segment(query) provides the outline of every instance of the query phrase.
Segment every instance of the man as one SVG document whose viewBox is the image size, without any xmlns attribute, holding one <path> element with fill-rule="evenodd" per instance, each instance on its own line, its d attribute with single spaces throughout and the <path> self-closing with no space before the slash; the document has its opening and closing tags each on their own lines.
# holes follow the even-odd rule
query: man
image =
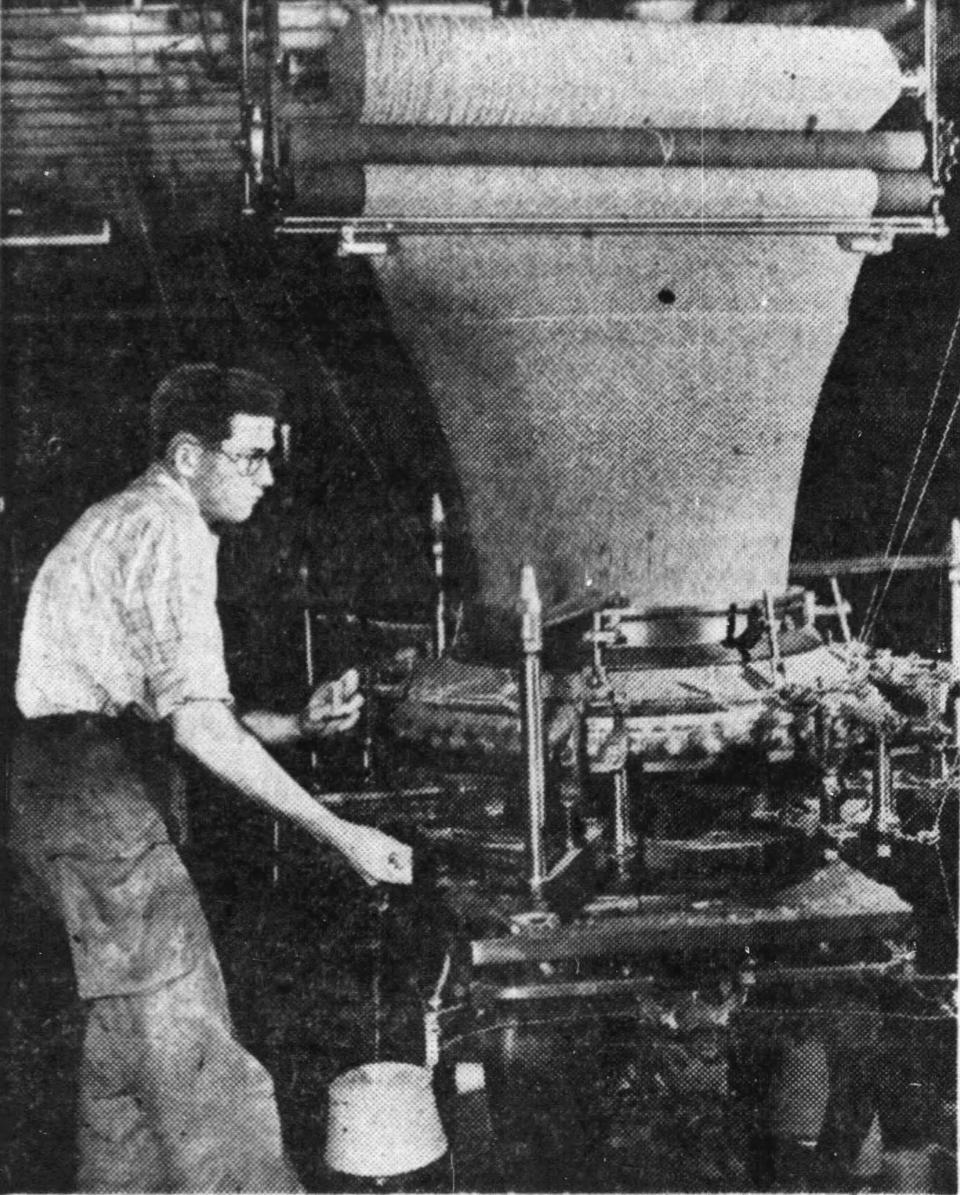
<svg viewBox="0 0 960 1195">
<path fill-rule="evenodd" d="M 150 403 L 154 464 L 125 490 L 91 507 L 46 558 L 32 588 L 23 627 L 16 699 L 26 720 L 14 749 L 10 844 L 36 894 L 63 919 L 68 933 L 80 997 L 89 1003 L 79 1097 L 79 1190 L 300 1191 L 284 1152 L 271 1079 L 233 1037 L 220 971 L 196 894 L 158 812 L 164 775 L 164 735 L 231 787 L 338 849 L 367 882 L 411 882 L 411 849 L 373 828 L 347 823 L 319 804 L 282 769 L 262 746 L 340 733 L 355 724 L 361 704 L 354 672 L 319 689 L 297 716 L 256 711 L 239 716 L 233 709 L 216 609 L 216 526 L 245 522 L 270 483 L 280 393 L 259 374 L 205 364 L 180 366 L 161 383 Z"/>
</svg>

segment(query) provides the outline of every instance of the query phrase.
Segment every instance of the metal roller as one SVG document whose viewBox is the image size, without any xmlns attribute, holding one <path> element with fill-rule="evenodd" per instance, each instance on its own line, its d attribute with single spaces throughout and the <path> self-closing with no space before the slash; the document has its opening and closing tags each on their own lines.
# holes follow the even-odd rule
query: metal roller
<svg viewBox="0 0 960 1195">
<path fill-rule="evenodd" d="M 880 171 L 911 171 L 920 169 L 927 152 L 920 132 L 810 132 L 727 129 L 645 128 L 591 128 L 431 127 L 376 125 L 344 125 L 305 116 L 294 120 L 290 131 L 292 155 L 298 184 L 310 188 L 317 173 L 333 166 L 391 165 L 498 166 L 679 166 L 832 169 L 870 169 Z"/>
<path fill-rule="evenodd" d="M 710 194 L 709 177 L 701 193 L 702 170 L 684 167 L 662 171 L 642 167 L 631 173 L 617 171 L 609 186 L 599 177 L 605 168 L 559 170 L 534 168 L 510 175 L 523 168 L 373 166 L 339 165 L 298 174 L 299 201 L 314 214 L 346 219 L 366 215 L 427 216 L 506 215 L 496 192 L 502 187 L 510 192 L 516 215 L 539 214 L 586 217 L 612 214 L 622 193 L 634 206 L 630 214 L 697 214 L 691 204 L 706 196 L 706 209 L 709 215 Z M 877 192 L 872 214 L 883 216 L 925 212 L 936 194 L 929 176 L 920 171 L 886 171 L 875 173 Z M 779 215 L 793 206 L 790 192 L 798 189 L 810 171 L 778 172 L 775 191 L 765 182 L 776 172 L 766 170 L 744 170 L 737 173 L 744 212 L 750 213 L 752 204 L 768 203 L 769 211 Z M 801 214 L 816 216 L 847 215 L 848 199 L 861 199 L 866 171 L 821 171 L 822 207 Z M 732 213 L 728 188 L 717 192 L 716 215 Z M 690 176 L 692 187 L 685 187 L 681 171 Z M 755 187 L 757 198 L 751 201 L 751 187 Z M 602 195 L 591 196 L 602 187 Z"/>
</svg>

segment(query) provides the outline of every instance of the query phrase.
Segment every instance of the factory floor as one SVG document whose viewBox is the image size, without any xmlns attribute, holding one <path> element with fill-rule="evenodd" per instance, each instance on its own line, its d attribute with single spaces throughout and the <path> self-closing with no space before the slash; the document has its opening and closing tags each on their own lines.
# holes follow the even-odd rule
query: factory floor
<svg viewBox="0 0 960 1195">
<path fill-rule="evenodd" d="M 327 1088 L 338 1073 L 376 1058 L 423 1062 L 422 1003 L 442 965 L 448 926 L 442 911 L 401 895 L 387 911 L 339 862 L 294 831 L 282 830 L 279 855 L 271 856 L 271 826 L 257 815 L 241 816 L 221 797 L 194 821 L 192 843 L 183 851 L 200 889 L 223 964 L 238 1034 L 272 1072 L 290 1152 L 308 1189 L 321 1192 L 344 1189 L 323 1163 Z M 647 1040 L 622 1025 L 580 1024 L 559 1030 L 550 1039 L 553 1059 L 563 1057 L 568 1081 L 558 1087 L 546 1061 L 542 1081 L 512 1083 L 509 1075 L 493 1086 L 491 1102 L 456 1095 L 450 1069 L 441 1067 L 441 1110 L 453 1145 L 452 1162 L 414 1180 L 414 1189 L 546 1191 L 799 1191 L 896 1189 L 872 1175 L 853 1176 L 825 1155 L 764 1140 L 749 1087 L 744 1056 L 763 1049 L 771 1024 L 757 1022 L 735 1036 L 731 1083 L 712 1089 L 710 1075 L 680 1098 L 662 1089 Z M 7 1080 L 0 1097 L 0 1191 L 70 1191 L 75 1073 L 82 1031 L 66 946 L 58 929 L 12 883 L 2 942 L 6 991 L 1 1065 Z M 925 1023 L 922 1009 L 905 1045 L 914 1058 L 914 1080 L 934 1140 L 928 1189 L 955 1192 L 955 1090 L 949 1058 L 955 1028 L 949 1019 Z"/>
</svg>

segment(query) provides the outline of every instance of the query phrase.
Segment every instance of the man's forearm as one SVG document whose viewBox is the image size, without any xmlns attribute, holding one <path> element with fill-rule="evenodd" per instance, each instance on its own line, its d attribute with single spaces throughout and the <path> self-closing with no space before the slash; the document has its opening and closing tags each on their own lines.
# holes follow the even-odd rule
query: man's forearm
<svg viewBox="0 0 960 1195">
<path fill-rule="evenodd" d="M 273 746 L 281 746 L 301 742 L 303 738 L 298 714 L 285 714 L 262 710 L 251 710 L 239 716 L 240 723 L 261 742 Z"/>
<path fill-rule="evenodd" d="M 245 728 L 225 705 L 217 702 L 195 702 L 176 710 L 171 717 L 176 744 L 222 780 L 275 813 L 288 818 L 318 837 L 340 848 L 350 833 L 351 825 L 337 817 L 307 793 L 269 754 L 254 735 Z"/>
</svg>

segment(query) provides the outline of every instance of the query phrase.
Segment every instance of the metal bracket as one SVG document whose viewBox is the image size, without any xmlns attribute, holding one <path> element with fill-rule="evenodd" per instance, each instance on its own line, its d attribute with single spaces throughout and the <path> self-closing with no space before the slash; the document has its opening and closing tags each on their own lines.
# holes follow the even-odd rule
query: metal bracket
<svg viewBox="0 0 960 1195">
<path fill-rule="evenodd" d="M 702 219 L 698 217 L 600 218 L 396 217 L 357 217 L 347 223 L 341 218 L 326 216 L 285 216 L 274 225 L 277 235 L 315 235 L 339 237 L 341 255 L 357 254 L 371 256 L 390 253 L 394 239 L 406 235 L 426 236 L 523 235 L 568 235 L 586 237 L 598 235 L 820 235 L 855 238 L 872 238 L 882 243 L 902 234 L 946 234 L 937 212 L 925 215 L 860 218 L 821 216 L 799 217 L 741 217 Z"/>
<path fill-rule="evenodd" d="M 881 256 L 891 251 L 894 246 L 894 237 L 892 233 L 885 232 L 883 233 L 872 233 L 864 235 L 850 234 L 842 234 L 837 237 L 838 246 L 844 251 L 862 254 L 868 256 Z"/>
<path fill-rule="evenodd" d="M 378 257 L 388 255 L 391 251 L 391 246 L 386 240 L 366 239 L 357 239 L 357 229 L 351 225 L 340 227 L 337 251 L 337 256 L 342 258 L 354 256 L 363 257 Z M 281 228 L 280 231 L 291 231 Z"/>
<path fill-rule="evenodd" d="M 108 245 L 112 240 L 112 228 L 109 220 L 103 219 L 99 230 L 86 232 L 43 232 L 38 229 L 36 232 L 11 233 L 0 236 L 0 245 L 4 248 L 46 248 Z M 20 216 L 19 212 L 7 212 L 8 216 Z"/>
</svg>

